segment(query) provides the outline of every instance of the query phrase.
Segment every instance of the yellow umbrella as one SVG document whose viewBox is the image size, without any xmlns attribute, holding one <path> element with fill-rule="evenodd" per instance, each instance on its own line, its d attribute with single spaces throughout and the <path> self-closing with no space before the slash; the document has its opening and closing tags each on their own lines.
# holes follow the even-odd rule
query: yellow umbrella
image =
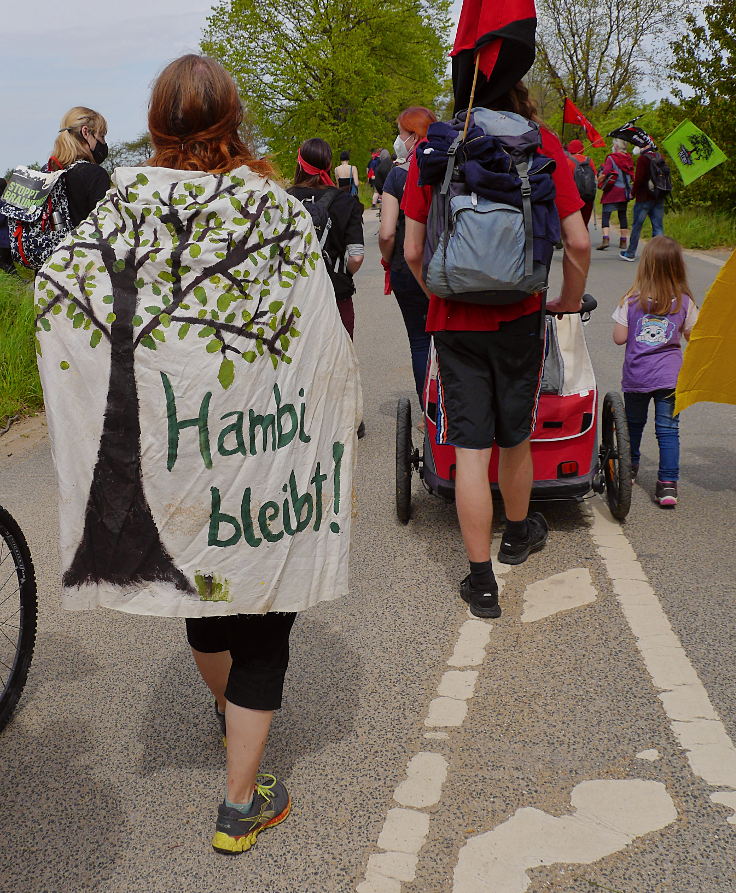
<svg viewBox="0 0 736 893">
<path fill-rule="evenodd" d="M 713 282 L 707 294 L 684 355 L 683 365 L 679 375 L 676 392 L 675 414 L 695 403 L 703 401 L 736 404 L 736 311 L 736 251 L 734 251 Z"/>
</svg>

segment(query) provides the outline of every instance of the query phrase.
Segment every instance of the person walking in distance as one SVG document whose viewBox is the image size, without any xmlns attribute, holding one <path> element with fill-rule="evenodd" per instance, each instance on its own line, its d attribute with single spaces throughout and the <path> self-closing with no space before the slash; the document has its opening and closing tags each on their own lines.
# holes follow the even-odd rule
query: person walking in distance
<svg viewBox="0 0 736 893">
<path fill-rule="evenodd" d="M 104 117 L 94 110 L 79 106 L 69 110 L 64 116 L 51 153 L 51 160 L 66 168 L 65 181 L 71 223 L 74 228 L 88 216 L 110 187 L 110 175 L 101 165 L 107 157 L 108 149 L 106 142 L 107 124 Z"/>
<path fill-rule="evenodd" d="M 346 149 L 340 153 L 340 163 L 335 169 L 335 176 L 338 188 L 354 196 L 358 196 L 358 188 L 360 184 L 356 167 L 350 164 L 350 154 Z"/>
<path fill-rule="evenodd" d="M 583 144 L 578 138 L 569 142 L 566 148 L 568 163 L 580 196 L 584 203 L 581 213 L 584 222 L 587 228 L 593 211 L 596 194 L 596 184 L 597 170 L 591 158 L 584 154 Z"/>
<path fill-rule="evenodd" d="M 631 196 L 631 182 L 633 174 L 633 164 L 627 149 L 627 143 L 620 139 L 613 139 L 612 151 L 606 158 L 599 172 L 598 185 L 602 192 L 602 240 L 597 250 L 606 250 L 610 245 L 609 224 L 612 213 L 616 211 L 618 215 L 620 233 L 619 248 L 623 251 L 627 246 L 628 228 L 627 209 Z"/>
<path fill-rule="evenodd" d="M 426 137 L 427 128 L 438 119 L 431 111 L 423 107 L 410 107 L 401 112 L 397 119 L 398 133 L 394 146 L 397 156 L 397 162 L 384 182 L 379 241 L 383 267 L 390 273 L 390 285 L 402 314 L 409 341 L 415 385 L 421 406 L 431 336 L 426 330 L 426 321 L 429 304 L 427 296 L 407 265 L 404 255 L 405 216 L 400 207 L 412 155 L 420 141 Z"/>
<path fill-rule="evenodd" d="M 542 329 L 543 294 L 534 293 L 516 303 L 492 306 L 442 299 L 430 293 L 427 330 L 433 334 L 438 358 L 445 443 L 456 446 L 456 507 L 471 573 L 461 582 L 460 593 L 477 617 L 498 617 L 501 612 L 490 556 L 493 507 L 488 472 L 493 442 L 500 448 L 499 481 L 507 520 L 498 557 L 502 563 L 519 564 L 545 545 L 549 527 L 540 512 L 528 513 L 533 474 L 530 440 L 541 377 L 544 343 L 539 334 Z M 589 262 L 590 242 L 580 211 L 583 205 L 559 141 L 550 130 L 541 125 L 541 153 L 556 162 L 552 176 L 556 192 L 554 201 L 560 218 L 564 246 L 561 294 L 547 306 L 561 312 L 574 312 L 580 309 Z M 419 169 L 414 158 L 409 170 L 402 205 L 406 218 L 404 251 L 407 263 L 424 289 L 423 260 L 433 188 L 419 184 Z M 529 120 L 538 121 L 534 105 L 522 81 L 500 91 L 497 82 L 480 73 L 473 107 L 513 112 Z M 455 109 L 468 109 L 472 77 L 456 79 Z"/>
<path fill-rule="evenodd" d="M 313 138 L 303 142 L 299 149 L 293 185 L 288 192 L 301 201 L 313 216 L 318 232 L 318 238 L 325 236 L 323 252 L 334 288 L 339 312 L 344 326 L 352 340 L 354 333 L 355 314 L 353 303 L 355 288 L 353 276 L 361 267 L 364 257 L 364 240 L 362 220 L 362 207 L 354 196 L 337 188 L 329 176 L 332 160 L 332 150 L 327 142 L 319 138 Z M 324 215 L 315 213 L 320 205 L 326 211 Z"/>
<path fill-rule="evenodd" d="M 628 247 L 620 251 L 620 259 L 634 262 L 642 228 L 647 216 L 651 222 L 653 236 L 664 235 L 664 206 L 666 198 L 671 189 L 671 181 L 669 177 L 669 170 L 653 142 L 650 147 L 642 150 L 635 146 L 633 154 L 638 154 L 632 190 L 634 201 L 632 229 Z M 658 174 L 660 170 L 665 171 L 664 182 L 660 181 Z"/>
<path fill-rule="evenodd" d="M 613 340 L 617 345 L 626 345 L 622 377 L 622 388 L 630 437 L 632 478 L 636 478 L 639 468 L 642 435 L 646 424 L 649 402 L 654 401 L 655 417 L 655 431 L 659 448 L 659 465 L 654 499 L 661 507 L 674 507 L 678 501 L 679 459 L 679 417 L 673 416 L 677 380 L 682 363 L 681 336 L 688 340 L 698 314 L 688 281 L 682 248 L 674 239 L 660 235 L 651 239 L 644 249 L 633 285 L 623 297 L 613 314 Z"/>
</svg>

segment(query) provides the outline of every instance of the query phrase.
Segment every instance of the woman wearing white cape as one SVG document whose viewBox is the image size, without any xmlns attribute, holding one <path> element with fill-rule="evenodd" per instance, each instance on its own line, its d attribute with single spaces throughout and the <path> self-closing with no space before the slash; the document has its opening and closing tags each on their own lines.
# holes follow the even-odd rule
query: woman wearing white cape
<svg viewBox="0 0 736 893">
<path fill-rule="evenodd" d="M 189 54 L 168 65 L 153 86 L 148 122 L 155 154 L 147 167 L 118 169 L 110 193 L 57 250 L 38 274 L 36 287 L 39 362 L 59 483 L 64 605 L 72 611 L 102 606 L 133 613 L 184 617 L 195 660 L 213 695 L 228 742 L 227 795 L 220 807 L 213 847 L 226 854 L 247 851 L 260 831 L 285 819 L 291 806 L 288 792 L 273 776 L 257 775 L 274 709 L 280 707 L 291 626 L 298 611 L 347 592 L 355 431 L 362 411 L 356 359 L 340 320 L 309 214 L 273 180 L 269 163 L 257 160 L 238 134 L 243 112 L 232 77 L 214 60 Z"/>
</svg>

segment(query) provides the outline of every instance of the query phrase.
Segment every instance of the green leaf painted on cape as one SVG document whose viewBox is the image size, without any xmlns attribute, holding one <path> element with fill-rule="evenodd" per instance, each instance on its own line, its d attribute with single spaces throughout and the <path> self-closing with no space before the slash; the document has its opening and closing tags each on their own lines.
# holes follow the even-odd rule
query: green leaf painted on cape
<svg viewBox="0 0 736 893">
<path fill-rule="evenodd" d="M 145 307 L 146 312 L 152 315 L 155 315 L 161 312 L 161 308 L 154 305 L 150 305 Z"/>
<path fill-rule="evenodd" d="M 256 352 L 252 351 L 247 351 L 242 354 L 242 357 L 246 362 L 251 363 L 255 361 L 257 356 Z"/>
<path fill-rule="evenodd" d="M 201 247 L 198 243 L 194 243 L 190 245 L 189 251 L 191 258 L 197 258 L 201 253 Z"/>
<path fill-rule="evenodd" d="M 67 371 L 70 367 L 70 364 L 66 361 L 61 361 L 59 364 L 60 369 Z"/>
<path fill-rule="evenodd" d="M 221 362 L 218 374 L 218 379 L 223 389 L 227 390 L 233 382 L 235 371 L 235 364 L 230 358 L 226 357 Z"/>
<path fill-rule="evenodd" d="M 149 335 L 145 335 L 141 340 L 141 344 L 147 348 L 151 350 L 156 350 L 157 345 L 154 339 Z"/>
<path fill-rule="evenodd" d="M 166 338 L 164 332 L 157 328 L 152 331 L 152 336 L 157 340 L 161 342 L 165 342 Z"/>
<path fill-rule="evenodd" d="M 217 300 L 217 305 L 218 309 L 222 312 L 226 311 L 230 305 L 232 299 L 230 295 L 226 293 L 221 293 Z"/>
<path fill-rule="evenodd" d="M 134 315 L 132 319 L 132 325 L 135 327 L 141 326 L 143 324 L 143 320 L 141 316 L 139 315 Z"/>
<path fill-rule="evenodd" d="M 102 337 L 102 333 L 99 329 L 95 329 L 90 338 L 90 347 L 95 348 L 100 341 Z"/>
<path fill-rule="evenodd" d="M 180 326 L 178 333 L 179 339 L 184 339 L 192 326 L 188 323 L 185 323 Z"/>
<path fill-rule="evenodd" d="M 202 304 L 207 304 L 207 296 L 206 291 L 202 285 L 196 286 L 193 290 L 193 294 L 196 299 Z"/>
<path fill-rule="evenodd" d="M 45 316 L 39 320 L 39 325 L 47 332 L 51 330 L 51 325 L 49 321 Z"/>
<path fill-rule="evenodd" d="M 282 301 L 274 301 L 269 304 L 269 311 L 273 313 L 277 313 L 284 305 Z"/>
<path fill-rule="evenodd" d="M 116 273 L 122 271 L 125 267 L 125 261 L 122 259 L 116 259 L 113 265 L 113 269 Z"/>
<path fill-rule="evenodd" d="M 216 339 L 212 339 L 206 346 L 206 351 L 209 353 L 214 353 L 219 351 L 221 346 L 220 342 Z"/>
</svg>

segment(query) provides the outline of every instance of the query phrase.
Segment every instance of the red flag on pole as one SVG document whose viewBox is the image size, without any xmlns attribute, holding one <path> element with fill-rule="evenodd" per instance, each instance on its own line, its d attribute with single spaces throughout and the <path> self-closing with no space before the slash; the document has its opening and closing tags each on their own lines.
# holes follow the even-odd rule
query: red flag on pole
<svg viewBox="0 0 736 893">
<path fill-rule="evenodd" d="M 475 55 L 479 54 L 479 69 L 482 76 L 480 84 L 487 83 L 487 88 L 480 91 L 485 98 L 503 95 L 525 75 L 533 64 L 535 53 L 536 12 L 534 0 L 463 0 L 456 37 L 452 52 L 455 89 L 456 109 L 467 108 L 466 83 L 475 66 Z"/>
<path fill-rule="evenodd" d="M 605 148 L 606 144 L 604 139 L 595 129 L 592 124 L 567 97 L 565 98 L 563 112 L 563 122 L 581 126 L 585 131 L 587 138 L 591 142 L 593 147 L 600 148 Z"/>
</svg>

